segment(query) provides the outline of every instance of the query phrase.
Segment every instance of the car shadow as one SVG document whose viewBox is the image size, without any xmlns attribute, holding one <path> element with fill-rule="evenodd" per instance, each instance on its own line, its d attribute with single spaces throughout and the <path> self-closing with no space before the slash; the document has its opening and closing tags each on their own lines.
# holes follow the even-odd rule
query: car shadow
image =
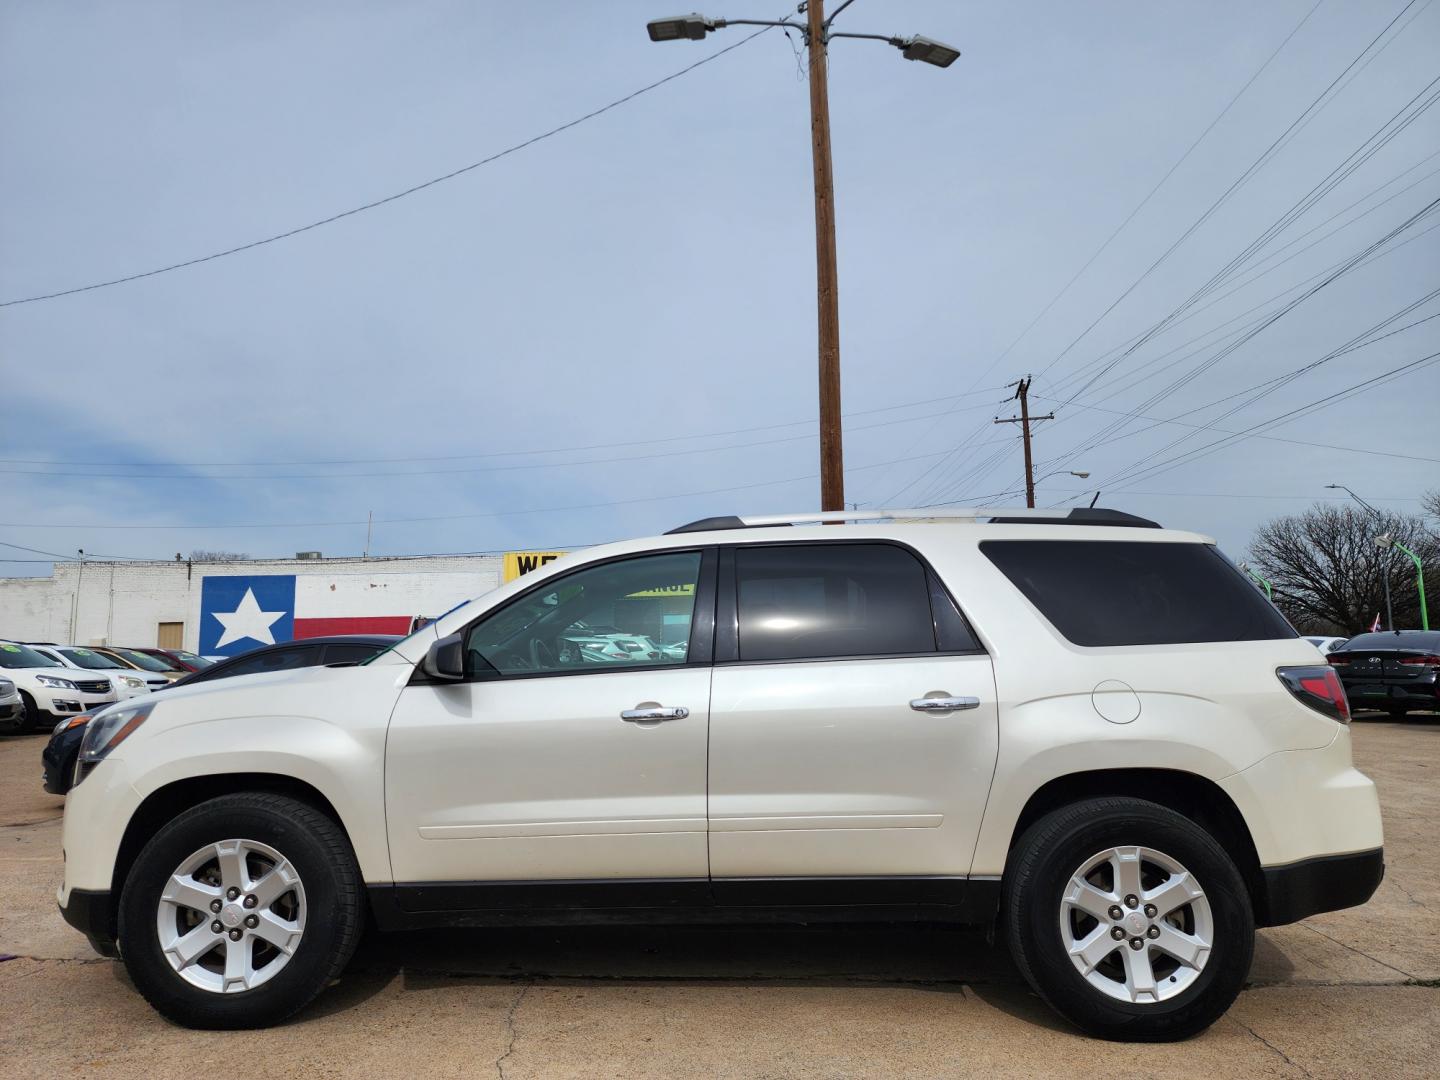
<svg viewBox="0 0 1440 1080">
<path fill-rule="evenodd" d="M 400 979 L 406 992 L 439 991 L 466 985 L 521 985 L 526 984 L 632 986 L 645 984 L 886 988 L 898 987 L 978 998 L 989 1006 L 1042 1028 L 1075 1032 L 1030 991 L 1003 945 L 990 943 L 983 932 L 945 925 L 839 925 L 718 927 L 654 926 L 534 927 L 368 933 L 342 979 L 290 1023 L 303 1023 L 353 1009 Z"/>
</svg>

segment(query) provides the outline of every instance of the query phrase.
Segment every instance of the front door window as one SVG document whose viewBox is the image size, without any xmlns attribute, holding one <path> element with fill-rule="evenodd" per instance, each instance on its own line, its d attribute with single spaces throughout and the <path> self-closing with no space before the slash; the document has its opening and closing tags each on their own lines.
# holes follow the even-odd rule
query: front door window
<svg viewBox="0 0 1440 1080">
<path fill-rule="evenodd" d="M 608 563 L 568 575 L 519 598 L 470 628 L 466 641 L 467 668 L 470 675 L 494 672 L 504 675 L 613 670 L 684 664 L 689 656 L 689 640 L 701 563 L 701 552 L 687 551 L 645 556 Z"/>
</svg>

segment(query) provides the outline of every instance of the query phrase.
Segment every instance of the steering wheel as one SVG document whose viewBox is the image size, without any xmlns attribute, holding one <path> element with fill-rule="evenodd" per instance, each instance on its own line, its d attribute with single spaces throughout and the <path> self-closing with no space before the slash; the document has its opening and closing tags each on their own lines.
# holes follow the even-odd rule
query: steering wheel
<svg viewBox="0 0 1440 1080">
<path fill-rule="evenodd" d="M 531 668 L 536 671 L 551 669 L 557 666 L 552 648 L 538 637 L 531 640 L 529 652 Z"/>
</svg>

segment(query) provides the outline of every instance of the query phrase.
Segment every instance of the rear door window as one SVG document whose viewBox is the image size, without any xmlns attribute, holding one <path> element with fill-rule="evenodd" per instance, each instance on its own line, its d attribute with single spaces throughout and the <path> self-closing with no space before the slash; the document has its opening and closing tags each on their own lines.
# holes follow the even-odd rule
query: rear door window
<svg viewBox="0 0 1440 1080">
<path fill-rule="evenodd" d="M 254 673 L 278 671 L 314 665 L 319 657 L 319 650 L 313 646 L 299 646 L 290 648 L 266 651 L 240 660 L 223 672 L 225 677 L 244 675 Z"/>
<path fill-rule="evenodd" d="M 1083 646 L 1148 645 L 1294 638 L 1297 634 L 1275 607 L 1210 544 L 1067 540 L 994 540 L 981 542 L 980 549 L 1069 642 Z"/>
<path fill-rule="evenodd" d="M 368 659 L 380 650 L 383 646 L 376 644 L 352 643 L 339 643 L 326 646 L 324 663 L 327 665 L 341 663 L 358 663 Z"/>
<path fill-rule="evenodd" d="M 740 661 L 761 661 L 921 654 L 937 652 L 935 621 L 931 606 L 931 580 L 927 570 L 913 554 L 893 544 L 799 544 L 737 547 L 734 552 L 737 601 L 738 647 Z M 948 636 L 964 623 L 953 610 L 943 615 Z"/>
</svg>

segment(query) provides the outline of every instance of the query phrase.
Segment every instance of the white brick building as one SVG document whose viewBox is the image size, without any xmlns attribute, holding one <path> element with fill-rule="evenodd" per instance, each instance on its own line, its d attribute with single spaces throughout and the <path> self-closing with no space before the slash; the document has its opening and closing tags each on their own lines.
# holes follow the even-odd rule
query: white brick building
<svg viewBox="0 0 1440 1080">
<path fill-rule="evenodd" d="M 330 632 L 330 623 L 347 620 L 393 620 L 417 615 L 434 617 L 463 601 L 494 589 L 502 579 L 503 557 L 491 555 L 412 558 L 254 560 L 239 562 L 124 562 L 94 561 L 57 563 L 48 578 L 0 578 L 0 638 L 64 643 L 178 647 L 200 652 L 202 643 L 202 594 L 206 579 L 250 577 L 280 580 L 294 574 L 295 610 L 275 625 L 275 640 L 308 634 L 290 629 L 291 621 L 308 625 L 311 632 Z M 389 631 L 389 624 L 356 628 Z"/>
</svg>

